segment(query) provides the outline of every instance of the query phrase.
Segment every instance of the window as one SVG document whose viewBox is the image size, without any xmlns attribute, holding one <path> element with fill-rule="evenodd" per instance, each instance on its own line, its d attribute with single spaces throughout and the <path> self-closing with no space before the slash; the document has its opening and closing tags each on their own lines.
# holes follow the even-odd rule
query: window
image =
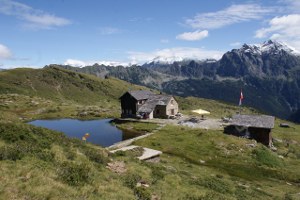
<svg viewBox="0 0 300 200">
<path fill-rule="evenodd" d="M 174 105 L 174 100 L 171 100 L 171 105 Z"/>
<path fill-rule="evenodd" d="M 159 110 L 156 110 L 156 114 L 159 114 Z"/>
</svg>

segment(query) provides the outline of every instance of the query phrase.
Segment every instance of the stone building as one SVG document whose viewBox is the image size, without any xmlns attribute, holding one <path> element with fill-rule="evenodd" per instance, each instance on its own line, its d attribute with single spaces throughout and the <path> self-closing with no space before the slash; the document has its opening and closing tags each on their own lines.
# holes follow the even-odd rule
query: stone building
<svg viewBox="0 0 300 200">
<path fill-rule="evenodd" d="M 169 118 L 176 115 L 178 112 L 178 104 L 173 96 L 161 94 L 155 94 L 150 91 L 142 90 L 136 91 L 129 91 L 124 94 L 120 97 L 121 103 L 121 108 L 122 110 L 121 117 L 131 117 L 135 118 L 137 117 L 141 117 L 145 119 L 160 118 Z"/>
</svg>

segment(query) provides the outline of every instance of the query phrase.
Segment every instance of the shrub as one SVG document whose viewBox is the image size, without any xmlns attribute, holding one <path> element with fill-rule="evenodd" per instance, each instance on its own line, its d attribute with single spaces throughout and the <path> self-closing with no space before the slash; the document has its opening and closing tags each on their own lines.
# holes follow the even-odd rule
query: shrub
<svg viewBox="0 0 300 200">
<path fill-rule="evenodd" d="M 112 155 L 115 156 L 122 156 L 122 157 L 126 156 L 126 151 L 119 150 L 117 151 Z"/>
<path fill-rule="evenodd" d="M 151 200 L 151 193 L 145 188 L 141 187 L 137 187 L 134 189 L 134 193 L 139 200 Z"/>
<path fill-rule="evenodd" d="M 138 182 L 139 181 L 141 180 L 141 176 L 135 173 L 130 173 L 126 174 L 126 175 L 123 180 L 124 180 L 124 185 L 132 189 L 134 189 L 136 186 Z"/>
<path fill-rule="evenodd" d="M 60 179 L 61 180 L 66 183 L 72 186 L 79 186 L 84 185 L 84 184 L 89 182 L 91 177 L 91 169 L 87 164 L 83 163 L 78 164 L 74 162 L 63 162 L 60 166 L 57 172 Z"/>
<path fill-rule="evenodd" d="M 13 145 L 9 146 L 4 146 L 0 148 L 0 160 L 14 160 L 12 161 L 20 160 L 24 155 L 20 149 L 18 145 Z"/>
<path fill-rule="evenodd" d="M 165 175 L 162 168 L 154 166 L 153 165 L 151 173 L 153 181 L 153 183 L 156 183 L 158 180 L 162 180 L 163 179 Z"/>
<path fill-rule="evenodd" d="M 97 163 L 102 164 L 106 164 L 108 161 L 108 157 L 100 150 L 88 148 L 84 150 L 84 153 L 89 159 L 90 160 Z"/>
<path fill-rule="evenodd" d="M 55 154 L 52 152 L 46 149 L 45 150 L 39 151 L 34 154 L 40 159 L 44 161 L 50 162 L 54 160 L 54 158 Z"/>
<path fill-rule="evenodd" d="M 232 191 L 228 184 L 222 180 L 214 177 L 207 177 L 209 178 L 201 179 L 197 179 L 193 181 L 193 184 L 199 185 L 215 191 L 221 193 L 225 194 L 230 193 L 232 193 Z"/>
<path fill-rule="evenodd" d="M 270 150 L 263 146 L 263 147 L 256 149 L 253 150 L 252 153 L 257 161 L 260 165 L 265 165 L 271 167 L 279 167 L 283 165 L 282 161 L 272 152 Z"/>
</svg>

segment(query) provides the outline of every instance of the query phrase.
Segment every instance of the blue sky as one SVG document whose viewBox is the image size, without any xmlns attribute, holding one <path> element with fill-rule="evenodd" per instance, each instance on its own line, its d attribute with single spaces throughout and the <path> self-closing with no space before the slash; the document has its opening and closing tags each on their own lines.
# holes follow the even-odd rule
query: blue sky
<svg viewBox="0 0 300 200">
<path fill-rule="evenodd" d="M 0 0 L 0 68 L 29 67 L 41 67 L 53 63 L 62 64 L 83 65 L 97 63 L 123 64 L 130 63 L 141 63 L 158 58 L 168 60 L 184 58 L 193 58 L 200 59 L 213 58 L 218 59 L 225 52 L 234 48 L 238 48 L 244 43 L 260 43 L 270 38 L 282 41 L 300 50 L 300 1 L 288 0 L 241 1 L 213 0 L 209 1 L 187 0 L 89 0 Z"/>
</svg>

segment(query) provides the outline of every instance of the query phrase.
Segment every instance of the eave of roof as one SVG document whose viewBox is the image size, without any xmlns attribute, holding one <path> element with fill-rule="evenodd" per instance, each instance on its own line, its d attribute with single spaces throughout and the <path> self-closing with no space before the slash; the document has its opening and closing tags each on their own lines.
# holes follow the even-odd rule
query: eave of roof
<svg viewBox="0 0 300 200">
<path fill-rule="evenodd" d="M 274 128 L 275 118 L 274 116 L 262 115 L 234 115 L 232 119 L 231 125 L 248 127 L 261 128 L 265 128 L 270 129 Z"/>
</svg>

